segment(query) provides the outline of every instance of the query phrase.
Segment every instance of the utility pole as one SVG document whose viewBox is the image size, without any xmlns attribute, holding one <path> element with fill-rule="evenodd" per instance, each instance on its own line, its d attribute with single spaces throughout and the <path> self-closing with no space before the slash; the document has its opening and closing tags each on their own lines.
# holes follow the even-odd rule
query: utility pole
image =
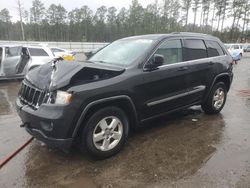
<svg viewBox="0 0 250 188">
<path fill-rule="evenodd" d="M 18 7 L 17 7 L 20 19 L 21 30 L 22 36 L 22 40 L 25 41 L 25 37 L 23 25 L 23 20 L 22 22 L 23 18 L 23 14 L 22 5 L 20 1 L 21 0 L 17 0 L 17 3 Z"/>
</svg>

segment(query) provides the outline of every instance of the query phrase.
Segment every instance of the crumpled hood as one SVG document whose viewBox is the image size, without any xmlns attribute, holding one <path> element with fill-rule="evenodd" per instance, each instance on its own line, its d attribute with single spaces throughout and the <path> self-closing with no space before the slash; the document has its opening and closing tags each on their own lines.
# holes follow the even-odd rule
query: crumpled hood
<svg viewBox="0 0 250 188">
<path fill-rule="evenodd" d="M 53 68 L 52 63 L 47 63 L 29 72 L 28 73 L 25 78 L 33 85 L 38 88 L 43 90 L 52 91 L 63 87 L 68 85 L 73 77 L 79 73 L 84 77 L 81 79 L 86 79 L 84 76 L 88 73 L 88 77 L 95 76 L 96 76 L 93 70 L 98 71 L 122 73 L 125 69 L 120 67 L 108 66 L 104 65 L 85 62 L 62 61 L 57 61 L 54 72 L 52 77 Z"/>
</svg>

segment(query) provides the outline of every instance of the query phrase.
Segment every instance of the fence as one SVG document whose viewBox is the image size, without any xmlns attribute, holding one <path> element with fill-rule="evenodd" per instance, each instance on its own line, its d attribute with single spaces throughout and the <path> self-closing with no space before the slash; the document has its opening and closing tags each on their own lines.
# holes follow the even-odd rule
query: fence
<svg viewBox="0 0 250 188">
<path fill-rule="evenodd" d="M 57 47 L 78 52 L 88 52 L 93 50 L 98 49 L 108 44 L 109 43 L 105 43 L 87 42 L 56 42 L 38 41 L 1 41 L 0 39 L 0 45 L 19 45 L 23 46 L 25 45 L 29 46 L 40 45 L 46 45 L 49 47 Z"/>
</svg>

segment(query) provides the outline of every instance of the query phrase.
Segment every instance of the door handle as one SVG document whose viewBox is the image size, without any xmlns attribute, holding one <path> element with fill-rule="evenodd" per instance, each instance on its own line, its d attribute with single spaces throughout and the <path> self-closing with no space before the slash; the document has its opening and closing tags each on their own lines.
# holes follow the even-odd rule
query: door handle
<svg viewBox="0 0 250 188">
<path fill-rule="evenodd" d="M 188 69 L 188 67 L 184 66 L 186 67 L 182 67 L 178 68 L 178 71 L 184 71 Z"/>
</svg>

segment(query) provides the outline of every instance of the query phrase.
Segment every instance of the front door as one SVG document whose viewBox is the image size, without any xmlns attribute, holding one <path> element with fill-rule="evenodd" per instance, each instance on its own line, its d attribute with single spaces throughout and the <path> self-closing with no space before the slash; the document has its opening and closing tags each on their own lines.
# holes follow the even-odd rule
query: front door
<svg viewBox="0 0 250 188">
<path fill-rule="evenodd" d="M 5 50 L 5 54 L 4 61 L 2 63 L 4 75 L 7 77 L 17 76 L 16 72 L 16 68 L 18 64 L 20 59 L 20 55 L 21 47 L 17 47 L 19 46 L 15 47 L 6 47 Z"/>
<path fill-rule="evenodd" d="M 179 107 L 187 105 L 186 99 L 188 96 L 187 76 L 188 70 L 187 63 L 183 62 L 182 53 L 182 41 L 179 39 L 170 39 L 163 42 L 155 52 L 154 54 L 158 54 L 163 55 L 164 59 L 164 64 L 155 70 L 149 70 L 144 72 L 143 79 L 144 79 L 143 84 L 139 88 L 140 92 L 139 100 L 142 100 L 143 105 L 141 111 L 141 119 L 146 119 L 150 117 L 158 115 L 175 109 Z M 150 61 L 146 63 L 150 63 L 151 59 Z"/>
</svg>

